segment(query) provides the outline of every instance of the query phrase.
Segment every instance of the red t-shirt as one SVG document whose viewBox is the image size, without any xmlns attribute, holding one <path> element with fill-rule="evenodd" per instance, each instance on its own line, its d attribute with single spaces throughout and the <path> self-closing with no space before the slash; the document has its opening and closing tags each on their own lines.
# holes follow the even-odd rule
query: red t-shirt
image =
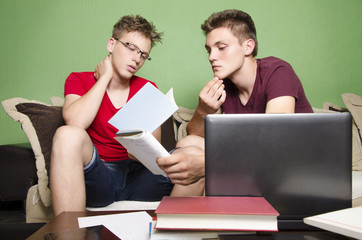
<svg viewBox="0 0 362 240">
<path fill-rule="evenodd" d="M 303 87 L 298 77 L 290 65 L 286 62 L 280 59 L 273 57 L 262 58 L 257 60 L 257 73 L 255 82 L 252 93 L 246 105 L 245 106 L 240 102 L 238 90 L 232 82 L 228 79 L 224 81 L 226 93 L 227 94 L 225 102 L 222 106 L 225 113 L 265 113 L 267 102 L 274 98 L 285 96 L 291 96 L 296 99 L 295 112 L 298 113 L 312 113 L 313 111 L 305 95 Z"/>
<path fill-rule="evenodd" d="M 108 122 L 119 109 L 115 108 L 108 96 L 107 92 L 105 92 L 101 105 L 95 118 L 87 130 L 88 133 L 93 143 L 97 149 L 101 159 L 105 161 L 112 161 L 129 159 L 127 151 L 118 141 L 114 139 L 115 135 L 118 130 L 110 124 Z M 65 84 L 64 93 L 65 96 L 69 94 L 74 94 L 82 96 L 90 90 L 96 82 L 96 80 L 93 76 L 94 72 L 81 72 L 77 73 L 71 73 L 66 80 Z M 157 87 L 155 83 L 139 77 L 135 76 L 130 79 L 130 89 L 127 101 L 129 101 L 148 81 L 156 87 Z"/>
</svg>

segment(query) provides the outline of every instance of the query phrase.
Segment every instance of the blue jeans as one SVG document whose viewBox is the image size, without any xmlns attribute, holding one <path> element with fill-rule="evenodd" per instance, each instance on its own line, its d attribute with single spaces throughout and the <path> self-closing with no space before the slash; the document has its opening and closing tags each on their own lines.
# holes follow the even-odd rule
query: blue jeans
<svg viewBox="0 0 362 240">
<path fill-rule="evenodd" d="M 157 201 L 161 200 L 163 196 L 169 196 L 172 190 L 173 185 L 169 178 L 159 175 L 155 175 L 151 172 L 139 162 L 130 159 L 111 162 L 105 162 L 101 160 L 95 147 L 94 146 L 92 159 L 84 168 L 86 191 L 86 205 L 92 207 L 100 207 L 109 205 L 115 201 L 124 200 L 151 201 Z"/>
</svg>

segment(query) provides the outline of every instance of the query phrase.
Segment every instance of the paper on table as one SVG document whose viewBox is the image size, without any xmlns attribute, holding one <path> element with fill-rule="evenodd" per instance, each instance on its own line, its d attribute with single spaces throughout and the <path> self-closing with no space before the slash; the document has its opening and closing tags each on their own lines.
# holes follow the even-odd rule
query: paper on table
<svg viewBox="0 0 362 240">
<path fill-rule="evenodd" d="M 173 92 L 172 87 L 166 95 L 165 95 L 150 83 L 146 83 L 114 116 L 108 122 L 115 127 L 120 131 L 131 130 L 137 129 L 150 131 L 151 133 L 157 129 L 164 122 L 178 109 L 173 97 Z"/>
<path fill-rule="evenodd" d="M 141 211 L 143 212 L 137 212 L 117 214 L 104 215 L 98 216 L 86 217 L 82 217 L 78 218 L 78 223 L 80 228 L 94 226 L 99 225 L 103 225 L 106 227 L 118 237 L 123 240 L 136 240 L 149 239 L 150 227 L 150 223 L 152 222 L 152 218 L 147 212 Z"/>
<path fill-rule="evenodd" d="M 325 213 L 305 218 L 303 220 L 305 223 L 319 228 L 351 237 L 358 239 L 362 239 L 362 221 L 361 223 L 362 215 L 362 207 L 361 206 L 357 207 L 354 207 Z"/>
</svg>

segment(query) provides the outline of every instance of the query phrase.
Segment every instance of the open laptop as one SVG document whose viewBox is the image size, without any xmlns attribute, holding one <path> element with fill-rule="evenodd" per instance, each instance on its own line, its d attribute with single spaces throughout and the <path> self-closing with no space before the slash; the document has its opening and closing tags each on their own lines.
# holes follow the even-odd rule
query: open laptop
<svg viewBox="0 0 362 240">
<path fill-rule="evenodd" d="M 287 230 L 310 229 L 303 222 L 304 217 L 310 216 L 335 210 L 351 207 L 352 186 L 351 182 L 352 156 L 352 120 L 350 113 L 328 113 L 324 114 L 216 114 L 205 116 L 205 166 L 206 196 L 263 196 L 281 214 L 278 218 L 278 226 L 280 230 Z"/>
</svg>

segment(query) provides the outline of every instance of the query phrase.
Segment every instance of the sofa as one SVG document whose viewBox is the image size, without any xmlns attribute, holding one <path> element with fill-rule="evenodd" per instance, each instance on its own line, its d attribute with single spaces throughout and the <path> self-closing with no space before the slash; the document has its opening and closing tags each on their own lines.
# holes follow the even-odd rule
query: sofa
<svg viewBox="0 0 362 240">
<path fill-rule="evenodd" d="M 0 201 L 23 200 L 26 206 L 26 222 L 48 222 L 53 216 L 51 205 L 51 199 L 49 187 L 49 178 L 48 176 L 52 138 L 57 128 L 64 124 L 61 113 L 62 106 L 65 100 L 60 97 L 50 97 L 51 104 L 44 103 L 34 100 L 29 100 L 22 98 L 15 98 L 4 100 L 2 104 L 5 111 L 14 121 L 20 122 L 21 126 L 29 141 L 29 143 L 17 145 L 6 145 L 0 146 L 0 153 L 2 157 L 0 164 Z M 314 108 L 315 113 L 342 112 L 347 111 L 351 112 L 353 119 L 353 166 L 352 170 L 353 180 L 353 191 L 352 202 L 353 206 L 362 206 L 362 149 L 360 133 L 362 128 L 362 97 L 352 94 L 343 94 L 342 97 L 347 108 L 340 107 L 330 103 L 324 103 L 323 109 Z M 193 114 L 194 110 L 179 107 L 179 110 L 161 126 L 162 130 L 162 145 L 168 150 L 173 149 L 177 141 L 186 135 L 186 127 Z M 88 210 L 119 210 L 143 208 L 154 209 L 159 202 L 141 203 L 141 205 L 131 201 L 119 201 L 106 208 L 90 209 Z"/>
<path fill-rule="evenodd" d="M 2 101 L 2 105 L 6 113 L 15 121 L 19 122 L 30 143 L 10 145 L 4 145 L 0 146 L 0 153 L 2 157 L 0 164 L 0 201 L 12 201 L 21 200 L 25 202 L 26 210 L 26 222 L 48 222 L 53 216 L 51 205 L 51 199 L 49 185 L 49 176 L 50 158 L 52 139 L 56 129 L 64 124 L 61 113 L 62 106 L 65 99 L 58 97 L 50 97 L 50 104 L 34 100 L 30 100 L 22 98 L 13 98 Z M 162 131 L 162 144 L 168 151 L 174 148 L 177 140 L 186 135 L 186 125 L 194 111 L 179 106 L 179 110 L 170 118 L 163 123 L 161 127 Z"/>
</svg>

